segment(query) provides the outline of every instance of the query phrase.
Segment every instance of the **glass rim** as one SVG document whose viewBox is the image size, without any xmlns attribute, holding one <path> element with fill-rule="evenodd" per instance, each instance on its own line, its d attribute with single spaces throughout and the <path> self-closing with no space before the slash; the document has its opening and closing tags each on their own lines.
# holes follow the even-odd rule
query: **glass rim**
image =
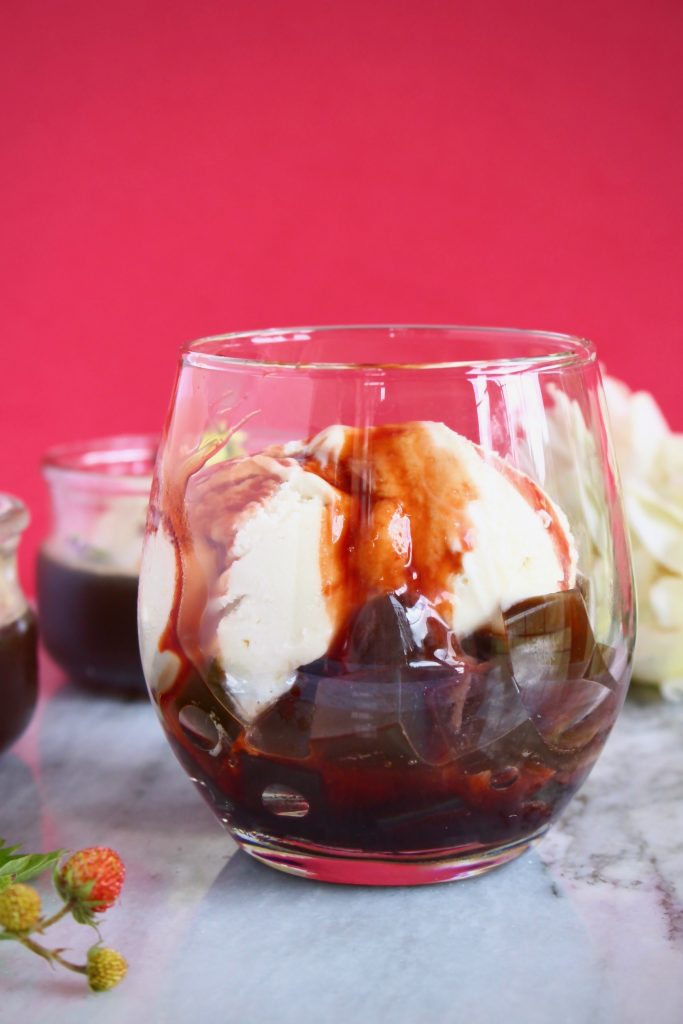
<svg viewBox="0 0 683 1024">
<path fill-rule="evenodd" d="M 201 368 L 242 367 L 289 370 L 381 371 L 403 371 L 460 369 L 483 373 L 490 369 L 499 372 L 584 366 L 596 361 L 596 353 L 592 341 L 577 335 L 536 329 L 437 324 L 397 324 L 353 324 L 289 327 L 233 332 L 206 336 L 186 343 L 181 350 L 182 363 Z M 297 341 L 296 335 L 323 335 L 333 332 L 405 332 L 474 335 L 483 340 L 486 335 L 499 340 L 547 342 L 549 351 L 541 354 L 519 354 L 494 358 L 399 362 L 354 362 L 334 359 L 297 362 L 262 357 L 227 354 L 211 350 L 232 343 L 238 348 L 240 343 L 250 341 L 254 344 Z"/>
<path fill-rule="evenodd" d="M 50 447 L 41 458 L 41 470 L 46 477 L 59 476 L 68 477 L 78 481 L 119 488 L 138 485 L 150 486 L 160 439 L 159 434 L 118 434 L 81 441 L 64 443 Z"/>
<path fill-rule="evenodd" d="M 0 492 L 0 541 L 6 540 L 23 532 L 29 524 L 30 518 L 29 510 L 23 501 L 17 497 L 7 492 Z"/>
</svg>

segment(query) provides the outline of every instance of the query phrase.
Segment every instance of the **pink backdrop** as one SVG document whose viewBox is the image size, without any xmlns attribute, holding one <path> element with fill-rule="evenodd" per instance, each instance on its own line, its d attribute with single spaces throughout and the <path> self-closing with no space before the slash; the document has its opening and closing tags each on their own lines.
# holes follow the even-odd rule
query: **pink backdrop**
<svg viewBox="0 0 683 1024">
<path fill-rule="evenodd" d="M 0 422 L 2 449 L 0 485 L 27 499 L 35 519 L 23 553 L 24 578 L 31 587 L 33 551 L 46 525 L 46 498 L 36 463 L 50 443 L 112 432 L 155 429 L 163 419 L 182 340 L 231 329 L 305 323 L 401 321 L 480 323 L 566 330 L 592 337 L 611 372 L 656 394 L 675 427 L 683 428 L 681 325 L 683 321 L 683 5 L 674 0 L 578 0 L 566 5 L 542 0 L 183 0 L 121 0 L 107 4 L 83 0 L 4 0 L 0 14 L 0 92 L 3 110 L 0 212 L 2 228 Z"/>
</svg>

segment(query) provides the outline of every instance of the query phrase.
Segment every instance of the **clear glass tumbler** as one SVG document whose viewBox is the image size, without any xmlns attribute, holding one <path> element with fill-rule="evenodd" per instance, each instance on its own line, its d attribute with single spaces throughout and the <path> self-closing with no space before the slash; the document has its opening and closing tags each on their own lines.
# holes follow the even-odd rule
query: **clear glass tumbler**
<svg viewBox="0 0 683 1024">
<path fill-rule="evenodd" d="M 38 685 L 37 650 L 37 632 L 35 615 L 28 605 L 17 575 L 17 550 L 22 535 L 29 521 L 28 509 L 20 500 L 8 494 L 0 494 L 0 697 L 1 701 L 0 724 L 0 752 L 9 747 L 21 734 L 30 720 L 37 699 Z"/>
<path fill-rule="evenodd" d="M 88 687 L 146 692 L 137 636 L 137 596 L 144 531 L 158 437 L 123 435 L 51 448 L 43 459 L 43 472 L 50 489 L 53 516 L 52 531 L 41 547 L 38 559 L 37 585 L 42 639 L 52 658 L 76 681 Z"/>
<path fill-rule="evenodd" d="M 141 573 L 139 624 L 144 673 L 170 743 L 187 772 L 242 848 L 270 866 L 321 880 L 375 884 L 416 884 L 472 875 L 512 859 L 543 834 L 590 772 L 621 707 L 629 678 L 635 626 L 629 554 L 596 359 L 589 342 L 537 332 L 442 327 L 344 327 L 268 331 L 204 339 L 185 348 L 157 465 Z"/>
</svg>

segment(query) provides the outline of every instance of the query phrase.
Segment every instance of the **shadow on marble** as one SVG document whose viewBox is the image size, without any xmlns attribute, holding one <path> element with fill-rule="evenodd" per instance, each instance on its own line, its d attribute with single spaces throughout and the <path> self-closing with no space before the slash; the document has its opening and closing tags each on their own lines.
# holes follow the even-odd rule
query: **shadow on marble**
<svg viewBox="0 0 683 1024">
<path fill-rule="evenodd" d="M 78 1007 L 88 996 L 87 986 L 84 978 L 63 970 L 56 972 L 46 962 L 38 960 L 34 955 L 18 947 L 13 943 L 3 943 L 2 956 L 0 960 L 0 990 L 3 996 L 3 1008 L 8 1007 L 14 1009 L 12 1004 L 16 1001 L 17 1011 L 13 1019 L 22 1019 L 28 1024 L 42 1024 L 45 1018 L 28 1016 L 21 1012 L 19 999 L 25 1003 L 29 993 L 34 998 L 38 996 L 47 1002 L 51 1017 L 73 1007 Z"/>
<path fill-rule="evenodd" d="M 30 766 L 19 756 L 8 751 L 0 756 L 0 836 L 12 843 L 21 843 L 26 849 L 39 848 L 41 840 L 39 824 L 42 806 L 40 793 Z"/>
<path fill-rule="evenodd" d="M 546 872 L 536 852 L 482 877 L 444 885 L 409 888 L 376 888 L 328 885 L 282 874 L 262 866 L 240 851 L 235 853 L 201 902 L 169 965 L 167 988 L 159 1003 L 160 1016 L 181 1020 L 196 1006 L 223 1019 L 284 1024 L 361 1021 L 407 1024 L 467 1021 L 471 1024 L 502 1018 L 533 1024 L 547 1024 L 548 1020 L 606 1022 L 616 1021 L 601 983 L 599 957 L 567 894 Z M 202 936 L 201 966 L 192 955 L 198 933 Z"/>
<path fill-rule="evenodd" d="M 215 820 L 175 759 L 149 701 L 127 700 L 100 695 L 93 697 L 68 684 L 60 688 L 45 702 L 36 733 L 38 767 L 45 796 L 51 812 L 62 824 L 77 824 L 89 843 L 122 830 L 164 835 L 170 841 L 177 835 L 199 836 L 216 831 Z"/>
</svg>

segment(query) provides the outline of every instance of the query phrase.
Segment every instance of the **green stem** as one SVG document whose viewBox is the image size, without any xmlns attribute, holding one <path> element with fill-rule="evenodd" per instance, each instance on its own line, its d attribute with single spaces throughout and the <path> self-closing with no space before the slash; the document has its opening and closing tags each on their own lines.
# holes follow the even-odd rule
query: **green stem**
<svg viewBox="0 0 683 1024">
<path fill-rule="evenodd" d="M 71 912 L 73 905 L 73 901 L 69 901 L 63 905 L 62 908 L 49 918 L 42 920 L 37 927 L 36 931 L 43 932 L 62 918 L 67 914 Z"/>
<path fill-rule="evenodd" d="M 87 974 L 87 966 L 75 964 L 65 959 L 56 951 L 50 950 L 30 938 L 24 936 L 18 937 L 18 941 L 28 949 L 50 962 L 56 961 L 62 966 L 76 973 L 83 974 Z"/>
</svg>

